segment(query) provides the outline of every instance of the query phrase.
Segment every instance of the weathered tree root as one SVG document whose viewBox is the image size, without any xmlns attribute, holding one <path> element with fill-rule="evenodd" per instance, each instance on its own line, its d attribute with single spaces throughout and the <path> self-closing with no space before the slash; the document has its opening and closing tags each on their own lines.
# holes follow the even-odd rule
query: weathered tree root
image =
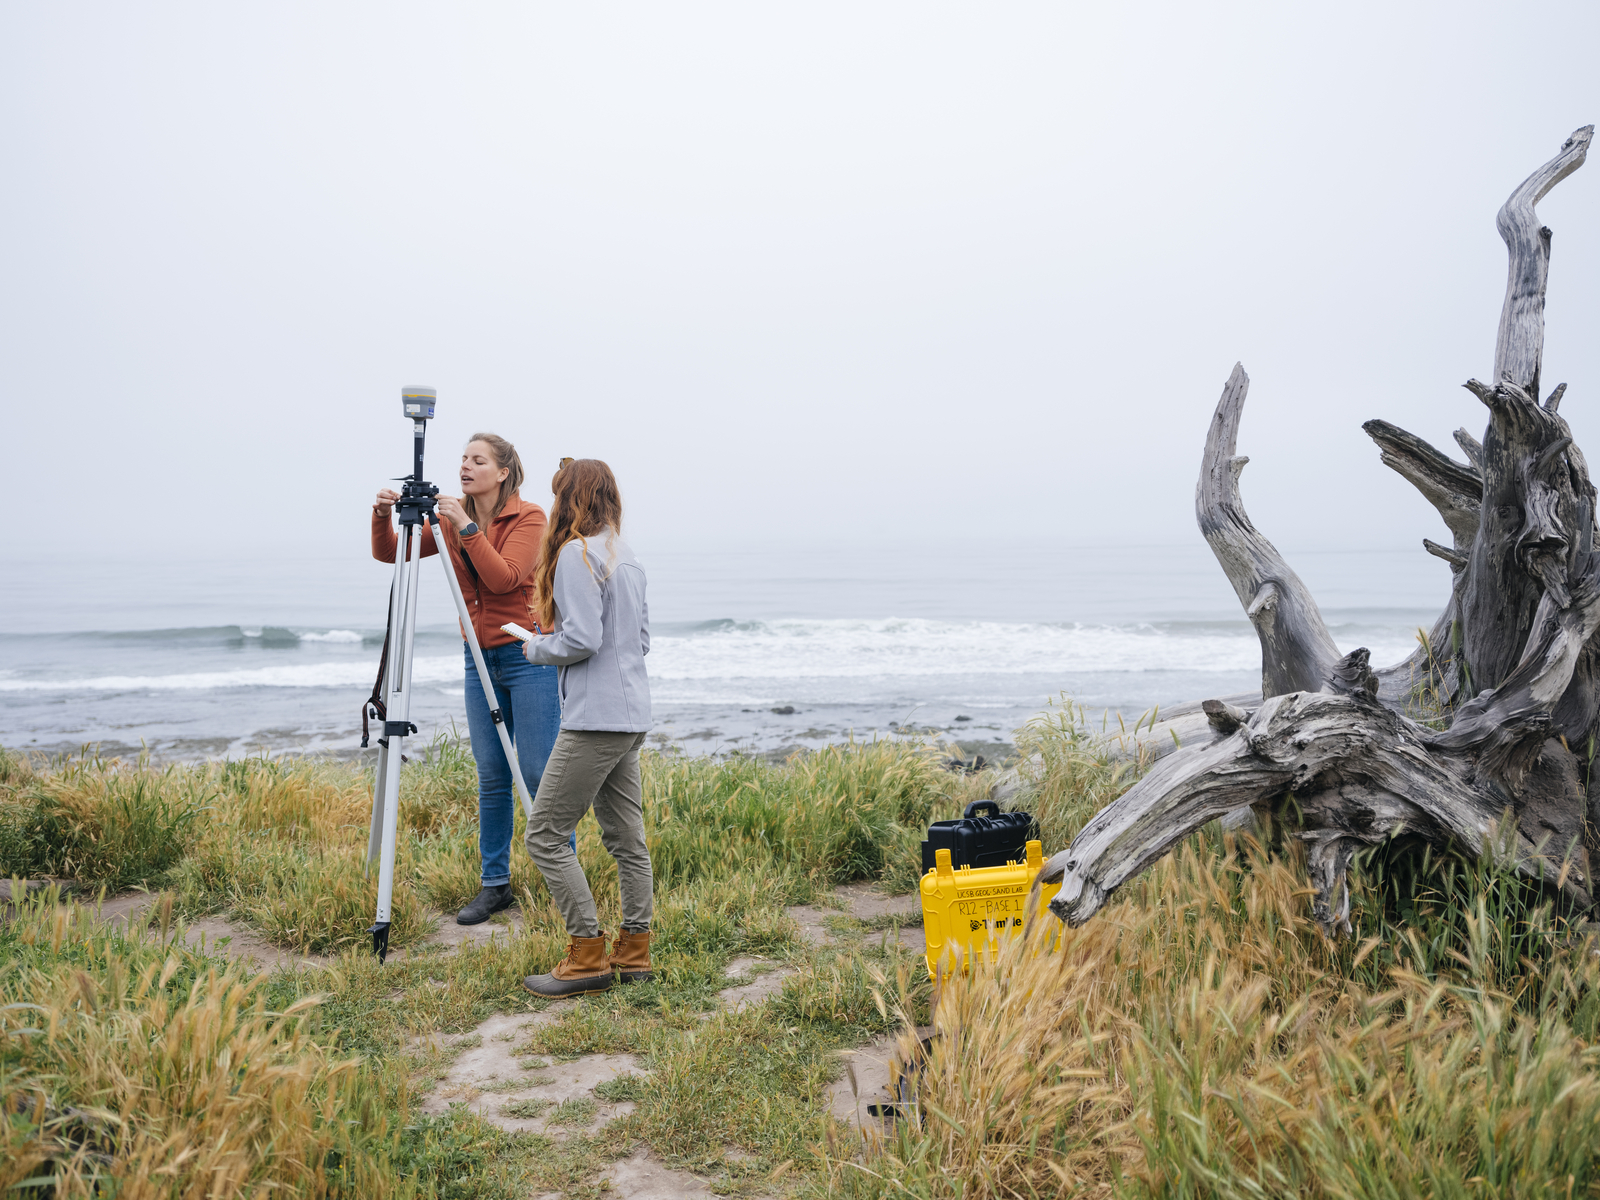
<svg viewBox="0 0 1600 1200">
<path fill-rule="evenodd" d="M 1088 920 L 1123 882 L 1141 872 L 1178 841 L 1236 808 L 1253 805 L 1295 828 L 1293 835 L 1307 843 L 1315 895 L 1312 914 L 1329 932 L 1348 931 L 1349 896 L 1344 874 L 1353 853 L 1404 831 L 1443 848 L 1491 846 L 1500 859 L 1527 874 L 1557 884 L 1574 904 L 1590 906 L 1586 863 L 1566 862 L 1568 843 L 1559 841 L 1562 830 L 1547 830 L 1536 845 L 1519 828 L 1510 839 L 1495 838 L 1501 816 L 1517 803 L 1505 786 L 1482 777 L 1470 756 L 1441 751 L 1429 730 L 1364 695 L 1298 692 L 1268 699 L 1242 726 L 1207 745 L 1174 752 L 1161 759 L 1133 789 L 1092 818 L 1069 848 L 1047 861 L 1040 880 L 1063 883 L 1050 909 L 1074 926 Z M 1549 768 L 1536 771 L 1539 783 L 1564 769 L 1560 755 L 1554 753 Z M 1560 744 L 1536 737 L 1533 766 L 1544 767 L 1540 751 Z"/>
<path fill-rule="evenodd" d="M 1423 646 L 1403 663 L 1374 673 L 1363 648 L 1341 657 L 1306 586 L 1246 515 L 1237 480 L 1247 460 L 1234 452 L 1249 378 L 1238 365 L 1223 390 L 1207 439 L 1196 497 L 1197 521 L 1259 635 L 1264 703 L 1252 712 L 1218 700 L 1204 702 L 1212 739 L 1167 753 L 1131 791 L 1095 815 L 1069 847 L 1048 861 L 1039 879 L 1063 884 L 1050 909 L 1073 925 L 1091 918 L 1115 889 L 1207 822 L 1246 805 L 1286 823 L 1308 847 L 1316 918 L 1329 933 L 1349 932 L 1347 866 L 1354 852 L 1403 832 L 1446 849 L 1491 852 L 1584 910 L 1594 906 L 1590 875 L 1590 772 L 1600 728 L 1600 556 L 1595 553 L 1596 492 L 1559 407 L 1565 384 L 1539 402 L 1539 379 L 1550 232 L 1539 225 L 1533 207 L 1556 183 L 1583 165 L 1594 127 L 1579 129 L 1553 158 L 1514 191 L 1497 218 L 1509 255 L 1508 289 L 1497 339 L 1495 385 L 1466 384 L 1490 412 L 1482 443 L 1458 430 L 1465 465 L 1385 421 L 1366 423 L 1386 463 L 1414 484 L 1441 514 L 1453 544 L 1423 543 L 1452 570 L 1452 597 Z"/>
</svg>

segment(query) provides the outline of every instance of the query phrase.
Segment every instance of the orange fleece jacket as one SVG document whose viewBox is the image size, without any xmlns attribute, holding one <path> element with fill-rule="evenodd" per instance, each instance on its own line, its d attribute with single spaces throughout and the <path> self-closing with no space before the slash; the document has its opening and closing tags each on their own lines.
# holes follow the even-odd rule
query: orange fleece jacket
<svg viewBox="0 0 1600 1200">
<path fill-rule="evenodd" d="M 513 495 L 488 529 L 461 539 L 450 522 L 442 520 L 460 586 L 480 645 L 486 648 L 509 644 L 518 640 L 501 630 L 500 625 L 514 622 L 536 632 L 532 581 L 547 520 L 543 508 Z M 393 564 L 399 541 L 391 519 L 372 508 L 372 550 L 375 559 Z M 438 555 L 432 525 L 423 527 L 422 557 Z"/>
</svg>

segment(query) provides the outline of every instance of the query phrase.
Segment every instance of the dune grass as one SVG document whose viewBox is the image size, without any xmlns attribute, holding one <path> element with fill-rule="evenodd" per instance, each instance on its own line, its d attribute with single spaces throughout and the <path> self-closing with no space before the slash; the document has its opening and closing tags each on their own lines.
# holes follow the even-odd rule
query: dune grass
<svg viewBox="0 0 1600 1200">
<path fill-rule="evenodd" d="M 994 964 L 944 985 L 936 1007 L 920 959 L 873 933 L 811 947 L 783 910 L 853 878 L 909 888 L 924 827 L 987 792 L 995 777 L 948 774 L 931 751 L 894 743 L 832 749 L 782 764 L 647 755 L 645 777 L 657 892 L 656 980 L 593 998 L 505 1050 L 510 1061 L 632 1052 L 650 1072 L 607 1086 L 636 1110 L 593 1136 L 506 1135 L 458 1107 L 430 1117 L 417 1104 L 451 1056 L 427 1035 L 464 1032 L 492 1013 L 539 1009 L 518 981 L 557 959 L 565 939 L 543 886 L 519 850 L 512 861 L 527 921 L 522 933 L 447 954 L 420 944 L 432 921 L 476 891 L 475 773 L 465 748 L 443 741 L 406 768 L 394 940 L 413 949 L 380 967 L 365 949 L 372 895 L 361 868 L 371 796 L 361 770 L 332 763 L 256 760 L 164 770 L 84 758 L 38 765 L 0 751 L 0 872 L 75 878 L 87 890 L 142 885 L 160 893 L 149 929 L 111 927 L 48 891 L 24 899 L 0 925 L 0 1104 L 7 1139 L 0 1193 L 39 1196 L 252 1194 L 485 1197 L 596 1196 L 604 1164 L 642 1143 L 671 1162 L 712 1173 L 726 1194 L 954 1197 L 1516 1197 L 1600 1195 L 1600 1010 L 1593 942 L 1534 887 L 1483 862 L 1437 860 L 1395 843 L 1370 854 L 1353 872 L 1356 937 L 1332 943 L 1310 921 L 1305 868 L 1295 852 L 1208 829 L 1128 886 L 1084 929 L 1062 930 L 1048 915 Z M 1147 765 L 1112 753 L 1080 710 L 1065 704 L 1018 733 L 1026 798 L 1052 851 Z M 865 1142 L 822 1115 L 841 1049 L 931 1023 L 937 1035 L 919 1078 L 918 1115 Z M 255 975 L 185 945 L 184 921 L 221 912 L 286 948 L 328 955 L 325 965 Z M 752 952 L 785 961 L 795 972 L 765 1004 L 735 1013 L 716 1004 L 728 961 Z M 587 818 L 579 848 L 608 928 L 617 917 L 616 874 Z"/>
<path fill-rule="evenodd" d="M 102 887 L 111 891 L 160 879 L 183 855 L 210 795 L 201 776 L 188 770 L 119 772 L 89 752 L 61 763 L 52 771 L 36 774 L 23 759 L 0 750 L 0 836 L 0 866 L 11 875 L 72 877 L 86 887 Z"/>
<path fill-rule="evenodd" d="M 1016 732 L 1016 744 L 1021 760 L 1020 772 L 1027 783 L 1028 808 L 1035 816 L 1047 856 L 1066 845 L 1095 813 L 1125 792 L 1151 764 L 1154 755 L 1133 736 L 1117 736 L 1123 722 L 1108 722 L 1109 713 L 1096 722 L 1085 708 L 1064 695 Z"/>
<path fill-rule="evenodd" d="M 638 1114 L 597 1138 L 543 1139 L 505 1135 L 462 1110 L 427 1118 L 415 1100 L 448 1058 L 418 1036 L 466 1030 L 493 1012 L 539 1009 L 519 980 L 554 964 L 566 939 L 542 882 L 518 848 L 512 873 L 527 920 L 522 934 L 447 954 L 419 946 L 435 921 L 477 892 L 476 772 L 466 747 L 443 739 L 405 768 L 391 946 L 423 951 L 377 965 L 366 946 L 375 895 L 364 868 L 371 779 L 360 769 L 329 762 L 258 759 L 163 769 L 84 756 L 43 765 L 0 751 L 0 875 L 69 878 L 86 905 L 62 905 L 55 889 L 24 898 L 0 925 L 0 1108 L 11 1117 L 4 1189 L 21 1182 L 17 1195 L 173 1195 L 246 1194 L 276 1187 L 307 1195 L 521 1195 L 531 1179 L 543 1190 L 585 1194 L 606 1156 L 640 1138 L 679 1163 L 719 1163 L 727 1145 L 744 1146 L 745 1191 L 777 1165 L 806 1160 L 825 1134 L 821 1098 L 843 1047 L 891 1029 L 892 1017 L 872 1003 L 863 957 L 885 960 L 883 948 L 838 956 L 805 946 L 783 906 L 814 898 L 837 882 L 889 874 L 930 820 L 983 793 L 990 781 L 944 772 L 933 748 L 886 744 L 833 748 L 783 764 L 646 756 L 646 805 L 657 875 L 656 981 L 595 998 L 518 1053 L 641 1053 L 654 1067 L 649 1088 L 636 1084 Z M 289 950 L 328 956 L 327 965 L 252 976 L 244 963 L 222 964 L 184 943 L 184 921 L 221 914 Z M 749 952 L 787 959 L 799 969 L 780 1001 L 746 1014 L 716 1012 L 726 962 Z M 617 922 L 617 876 L 590 817 L 580 829 L 580 853 L 608 928 Z M 96 922 L 91 899 L 130 886 L 157 892 L 150 929 Z M 225 1079 L 237 1088 L 229 1103 L 213 1102 Z"/>
<path fill-rule="evenodd" d="M 946 983 L 934 1019 L 935 1035 L 920 1078 L 921 1120 L 904 1122 L 861 1154 L 832 1154 L 816 1192 L 845 1196 L 1225 1198 L 1296 1196 L 1340 1198 L 1563 1197 L 1600 1194 L 1600 962 L 1591 928 L 1555 910 L 1549 895 L 1484 854 L 1478 861 L 1449 860 L 1400 842 L 1381 846 L 1356 864 L 1352 938 L 1332 941 L 1310 920 L 1306 871 L 1296 842 L 1272 854 L 1253 836 L 1223 836 L 1212 826 L 1125 888 L 1092 922 L 1072 931 L 1045 916 L 989 966 Z M 1018 741 L 1040 752 L 1040 812 L 1070 828 L 1093 812 L 1129 769 L 1083 738 L 1084 722 L 1059 714 L 1032 727 Z M 902 1001 L 904 1024 L 918 998 Z"/>
<path fill-rule="evenodd" d="M 174 1194 L 258 1194 L 273 1187 L 308 1196 L 374 1194 L 383 1184 L 382 1151 L 394 1129 L 369 1066 L 310 1037 L 300 1019 L 317 1001 L 311 997 L 277 1012 L 266 1006 L 265 976 L 252 978 L 242 963 L 219 964 L 163 935 L 129 934 L 95 921 L 91 910 L 58 904 L 53 889 L 22 902 L 0 929 L 0 1101 L 9 1120 L 1 1127 L 0 1190 L 5 1194 L 159 1196 Z"/>
</svg>

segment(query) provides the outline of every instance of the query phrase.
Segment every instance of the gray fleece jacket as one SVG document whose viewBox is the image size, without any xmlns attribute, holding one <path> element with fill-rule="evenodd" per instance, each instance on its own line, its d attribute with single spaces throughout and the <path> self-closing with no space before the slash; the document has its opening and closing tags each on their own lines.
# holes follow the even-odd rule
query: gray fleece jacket
<svg viewBox="0 0 1600 1200">
<path fill-rule="evenodd" d="M 562 730 L 643 732 L 651 728 L 649 685 L 644 663 L 650 644 L 645 572 L 626 543 L 609 530 L 585 539 L 576 537 L 560 550 L 553 578 L 554 631 L 525 642 L 524 655 L 532 663 L 558 666 Z"/>
</svg>

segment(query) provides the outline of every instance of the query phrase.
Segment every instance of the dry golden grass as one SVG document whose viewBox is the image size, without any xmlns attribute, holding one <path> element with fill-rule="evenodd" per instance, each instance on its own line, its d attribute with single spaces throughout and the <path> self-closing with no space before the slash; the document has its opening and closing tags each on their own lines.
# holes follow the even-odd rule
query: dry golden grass
<svg viewBox="0 0 1600 1200">
<path fill-rule="evenodd" d="M 809 1191 L 834 1195 L 948 1197 L 1514 1197 L 1600 1195 L 1599 986 L 1592 950 L 1526 885 L 1492 870 L 1384 853 L 1355 868 L 1357 938 L 1330 943 L 1311 921 L 1302 864 L 1207 833 L 1155 866 L 1082 930 L 1036 922 L 1061 942 L 1053 954 L 1021 940 L 972 978 L 949 981 L 933 1019 L 939 1035 L 921 1077 L 921 1118 L 867 1149 L 823 1138 L 819 1106 L 835 1048 L 876 1036 L 899 1007 L 906 1024 L 925 1014 L 926 990 L 898 952 L 796 948 L 783 907 L 843 878 L 909 879 L 926 821 L 952 813 L 991 782 L 950 776 L 927 750 L 873 745 L 803 757 L 783 766 L 652 757 L 645 763 L 652 852 L 657 857 L 659 981 L 588 1006 L 544 1031 L 540 1053 L 644 1051 L 653 1066 L 632 1128 L 665 1153 L 716 1157 L 728 1142 L 753 1148 Z M 172 889 L 179 913 L 223 908 L 289 946 L 352 951 L 323 973 L 249 980 L 161 938 L 126 937 L 38 898 L 0 932 L 0 1103 L 8 1119 L 1 1190 L 47 1169 L 61 1174 L 60 1195 L 195 1195 L 256 1193 L 477 1195 L 508 1161 L 495 1196 L 511 1196 L 532 1158 L 460 1116 L 424 1120 L 407 1114 L 404 1037 L 528 1003 L 516 981 L 560 953 L 560 924 L 526 873 L 528 930 L 503 944 L 381 967 L 358 951 L 373 901 L 362 864 L 370 799 L 361 773 L 338 765 L 252 761 L 166 772 L 83 760 L 39 771 L 0 751 L 0 853 L 36 874 L 65 863 L 93 881 L 146 879 Z M 471 760 L 448 745 L 409 769 L 395 902 L 402 941 L 477 882 Z M 1109 755 L 1066 710 L 1020 736 L 1049 850 L 1131 783 L 1142 765 Z M 764 1009 L 699 1022 L 733 953 L 788 954 L 801 969 Z M 579 845 L 605 919 L 615 919 L 615 875 L 587 823 Z M 317 989 L 331 997 L 313 1011 L 291 1006 Z"/>
<path fill-rule="evenodd" d="M 184 769 L 154 770 L 143 762 L 128 770 L 87 753 L 59 765 L 55 771 L 36 771 L 25 759 L 0 751 L 0 867 L 18 874 L 54 874 L 113 890 L 158 878 L 182 857 L 195 826 L 204 813 L 208 793 L 202 776 Z"/>
<path fill-rule="evenodd" d="M 224 909 L 250 920 L 273 942 L 300 952 L 327 953 L 363 943 L 376 906 L 376 874 L 366 871 L 365 856 L 371 801 L 369 785 L 360 773 L 340 764 L 306 761 L 287 763 L 252 758 L 205 769 L 207 805 L 170 880 L 189 912 Z M 392 944 L 403 947 L 428 933 L 432 921 L 406 867 L 417 846 L 410 838 L 403 840 L 392 904 Z"/>
<path fill-rule="evenodd" d="M 244 1195 L 386 1195 L 389 1190 L 365 1144 L 383 1141 L 387 1119 L 363 1094 L 359 1062 L 331 1052 L 300 1031 L 300 1016 L 318 1002 L 309 998 L 280 1013 L 267 1011 L 260 977 L 251 980 L 243 963 L 218 966 L 172 942 L 150 941 L 95 924 L 91 911 L 56 904 L 48 892 L 24 903 L 13 917 L 7 940 L 19 959 L 6 974 L 0 1024 L 0 1110 L 8 1115 L 0 1190 L 53 1186 L 57 1197 L 202 1197 Z"/>
<path fill-rule="evenodd" d="M 364 864 L 372 800 L 370 775 L 343 763 L 256 759 L 169 769 L 83 757 L 43 771 L 0 749 L 0 871 L 72 878 L 89 890 L 168 886 L 184 914 L 223 912 L 252 924 L 275 943 L 302 953 L 334 953 L 366 942 L 377 883 Z M 674 889 L 702 878 L 754 873 L 777 896 L 803 901 L 835 881 L 878 877 L 901 892 L 915 885 L 918 844 L 930 819 L 952 814 L 987 790 L 990 776 L 967 778 L 941 769 L 939 748 L 885 742 L 825 749 L 777 766 L 745 758 L 718 761 L 647 754 L 644 765 L 648 833 L 659 886 Z M 442 738 L 405 768 L 390 941 L 398 949 L 425 937 L 438 911 L 457 908 L 478 892 L 477 773 L 468 748 Z M 591 822 L 583 823 L 578 852 L 602 906 L 616 899 L 615 869 Z M 542 879 L 520 849 L 511 859 L 512 887 L 539 908 L 549 901 Z M 521 812 L 512 845 L 520 843 Z"/>
<path fill-rule="evenodd" d="M 74 875 L 92 891 L 133 883 L 164 890 L 154 931 L 117 932 L 47 894 L 29 899 L 23 917 L 0 925 L 0 1108 L 9 1118 L 2 1190 L 17 1182 L 19 1200 L 45 1195 L 339 1194 L 518 1195 L 515 1180 L 530 1173 L 570 1191 L 559 1161 L 590 1162 L 601 1147 L 576 1143 L 555 1153 L 499 1136 L 463 1113 L 423 1118 L 407 1112 L 410 1034 L 469 1027 L 491 1011 L 530 1007 L 517 981 L 552 964 L 565 938 L 526 856 L 514 855 L 514 880 L 525 894 L 523 933 L 449 955 L 425 953 L 380 967 L 363 951 L 374 898 L 363 862 L 371 797 L 363 771 L 338 764 L 257 759 L 163 770 L 87 757 L 42 767 L 0 751 L 0 863 L 27 875 Z M 927 822 L 983 792 L 988 782 L 947 773 L 933 749 L 886 744 L 836 749 L 782 764 L 646 756 L 650 834 L 661 876 L 655 927 L 659 982 L 586 1007 L 547 1032 L 551 1052 L 646 1050 L 664 1083 L 639 1100 L 638 1130 L 664 1153 L 716 1157 L 731 1139 L 777 1161 L 808 1158 L 836 1048 L 871 1038 L 886 1028 L 859 967 L 805 972 L 781 1002 L 794 1010 L 700 1023 L 735 953 L 803 954 L 782 907 L 845 879 L 885 875 L 913 856 Z M 438 910 L 477 891 L 476 772 L 463 746 L 440 742 L 406 769 L 394 903 L 397 943 L 417 939 Z M 280 945 L 341 955 L 327 967 L 247 979 L 243 963 L 224 972 L 168 935 L 182 918 L 215 911 L 251 925 Z M 616 921 L 616 873 L 590 821 L 583 824 L 579 849 L 605 920 Z M 309 993 L 327 997 L 311 1008 L 295 1003 Z M 529 1155 L 556 1162 L 531 1171 Z"/>
<path fill-rule="evenodd" d="M 1591 947 L 1557 945 L 1545 962 L 1521 964 L 1538 982 L 1499 980 L 1503 931 L 1489 918 L 1482 895 L 1462 917 L 1465 934 L 1458 948 L 1440 953 L 1415 932 L 1380 928 L 1362 942 L 1330 942 L 1309 919 L 1304 871 L 1230 838 L 1225 844 L 1191 843 L 1130 886 L 1124 897 L 1083 928 L 1064 931 L 1049 917 L 972 978 L 949 981 L 933 1018 L 937 1034 L 922 1077 L 922 1123 L 905 1125 L 859 1160 L 840 1156 L 829 1167 L 829 1191 L 846 1195 L 985 1198 L 1029 1196 L 1264 1197 L 1521 1197 L 1593 1194 L 1600 1137 L 1600 1060 L 1593 1046 L 1597 969 Z M 1039 954 L 1039 940 L 1058 937 L 1059 952 Z M 1544 909 L 1527 916 L 1561 934 Z"/>
<path fill-rule="evenodd" d="M 1037 820 L 1047 854 L 1068 845 L 1088 819 L 1132 785 L 1154 759 L 1135 733 L 1126 729 L 1120 718 L 1094 720 L 1084 707 L 1063 696 L 1016 732 L 1020 771 L 1029 788 L 1027 806 Z M 1146 714 L 1137 719 L 1141 723 L 1155 714 Z"/>
<path fill-rule="evenodd" d="M 881 878 L 892 891 L 910 891 L 920 874 L 920 846 L 930 820 L 959 813 L 965 802 L 986 795 L 992 777 L 967 777 L 944 770 L 939 760 L 950 752 L 934 746 L 875 742 L 819 749 L 776 767 L 755 759 L 708 760 L 648 755 L 645 760 L 645 798 L 652 863 L 659 887 L 734 870 L 776 870 L 788 875 L 791 896 L 807 900 L 816 887 L 861 878 Z"/>
</svg>

